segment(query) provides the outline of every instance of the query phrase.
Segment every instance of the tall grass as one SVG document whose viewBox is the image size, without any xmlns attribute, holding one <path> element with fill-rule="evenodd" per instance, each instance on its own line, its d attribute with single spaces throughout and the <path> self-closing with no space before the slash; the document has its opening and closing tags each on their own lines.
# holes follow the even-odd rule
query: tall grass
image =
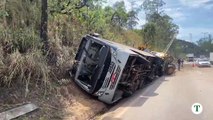
<svg viewBox="0 0 213 120">
<path fill-rule="evenodd" d="M 40 2 L 36 1 L 22 0 L 12 0 L 6 2 L 4 11 L 8 13 L 8 16 L 4 17 L 0 17 L 0 21 L 4 21 L 5 23 L 0 23 L 0 86 L 9 87 L 20 85 L 20 84 L 25 85 L 25 90 L 27 94 L 29 90 L 29 85 L 43 85 L 46 87 L 51 85 L 52 80 L 58 80 L 66 77 L 67 70 L 70 69 L 78 46 L 83 35 L 87 34 L 89 32 L 100 32 L 103 38 L 130 45 L 138 45 L 141 40 L 139 35 L 125 30 L 118 31 L 112 26 L 101 26 L 97 25 L 92 27 L 92 31 L 88 31 L 87 27 L 85 25 L 85 21 L 81 20 L 77 14 L 68 15 L 60 14 L 49 15 L 48 28 L 48 32 L 49 42 L 50 48 L 49 53 L 51 60 L 48 59 L 49 55 L 44 55 L 41 50 L 41 40 L 39 39 L 40 9 Z M 80 14 L 80 11 L 76 11 L 76 13 Z M 95 29 L 96 27 L 101 29 Z M 0 4 L 2 3 L 0 0 Z"/>
<path fill-rule="evenodd" d="M 51 73 L 50 67 L 47 63 L 46 57 L 42 52 L 40 48 L 41 48 L 41 43 L 38 34 L 34 32 L 34 30 L 30 28 L 26 28 L 22 29 L 23 28 L 13 30 L 9 28 L 0 31 L 1 36 L 0 37 L 0 86 L 3 87 L 25 86 L 26 96 L 29 91 L 29 85 L 41 85 L 45 86 L 45 89 L 50 83 L 50 71 Z"/>
<path fill-rule="evenodd" d="M 26 93 L 28 93 L 30 83 L 37 85 L 42 85 L 46 86 L 49 84 L 50 76 L 49 78 L 50 69 L 47 65 L 45 57 L 43 56 L 41 52 L 37 50 L 33 50 L 32 52 L 24 54 L 22 54 L 18 51 L 15 52 L 11 54 L 4 58 L 1 58 L 0 77 L 0 81 L 1 85 L 8 87 L 10 87 L 16 85 L 24 84 L 26 87 Z"/>
</svg>

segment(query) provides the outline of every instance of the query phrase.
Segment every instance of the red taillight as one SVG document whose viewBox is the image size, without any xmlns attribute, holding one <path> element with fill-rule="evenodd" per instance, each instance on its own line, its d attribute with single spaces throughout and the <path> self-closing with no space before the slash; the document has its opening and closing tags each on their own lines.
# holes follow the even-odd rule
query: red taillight
<svg viewBox="0 0 213 120">
<path fill-rule="evenodd" d="M 118 79 L 118 77 L 120 73 L 121 70 L 119 66 L 118 66 L 115 73 L 112 74 L 111 78 L 111 82 L 110 89 L 113 89 L 115 86 Z"/>
<path fill-rule="evenodd" d="M 113 82 L 113 84 L 116 78 L 116 74 L 114 73 L 111 78 L 111 82 Z"/>
</svg>

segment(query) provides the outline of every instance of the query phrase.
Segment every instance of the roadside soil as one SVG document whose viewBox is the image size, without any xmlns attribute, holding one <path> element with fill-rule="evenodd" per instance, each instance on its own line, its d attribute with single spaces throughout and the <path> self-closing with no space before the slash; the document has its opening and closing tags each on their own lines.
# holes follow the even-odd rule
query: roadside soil
<svg viewBox="0 0 213 120">
<path fill-rule="evenodd" d="M 61 85 L 52 85 L 54 86 L 50 89 L 46 90 L 41 87 L 38 86 L 34 87 L 30 87 L 30 91 L 26 97 L 25 96 L 25 86 L 14 87 L 10 88 L 6 88 L 0 87 L 0 112 L 14 108 L 27 103 L 33 103 L 39 107 L 39 109 L 37 110 L 15 119 L 20 120 L 63 120 L 85 120 L 90 119 L 96 115 L 106 110 L 107 109 L 107 105 L 97 100 L 97 99 L 81 90 L 72 80 L 68 79 L 63 79 L 60 84 Z"/>
</svg>

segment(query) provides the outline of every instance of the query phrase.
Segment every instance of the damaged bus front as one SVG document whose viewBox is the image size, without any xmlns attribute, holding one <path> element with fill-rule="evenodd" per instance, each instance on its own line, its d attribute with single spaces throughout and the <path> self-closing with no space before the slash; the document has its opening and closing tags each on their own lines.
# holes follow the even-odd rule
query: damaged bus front
<svg viewBox="0 0 213 120">
<path fill-rule="evenodd" d="M 151 66 L 149 61 L 144 57 L 128 47 L 120 44 L 109 41 L 96 37 L 90 35 L 86 35 L 81 42 L 75 58 L 75 62 L 72 69 L 70 73 L 73 77 L 75 82 L 83 89 L 87 92 L 98 97 L 100 100 L 105 102 L 109 104 L 113 103 L 125 96 L 128 96 L 134 93 L 138 89 L 142 88 L 145 82 L 147 76 L 151 70 Z"/>
</svg>

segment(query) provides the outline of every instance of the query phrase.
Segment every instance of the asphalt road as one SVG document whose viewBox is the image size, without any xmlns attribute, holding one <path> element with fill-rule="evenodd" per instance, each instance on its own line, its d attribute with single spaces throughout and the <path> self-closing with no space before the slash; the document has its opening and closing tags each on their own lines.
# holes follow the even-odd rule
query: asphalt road
<svg viewBox="0 0 213 120">
<path fill-rule="evenodd" d="M 184 67 L 181 71 L 176 71 L 176 73 L 172 76 L 161 77 L 151 84 L 144 89 L 137 92 L 131 97 L 123 100 L 113 107 L 105 114 L 98 119 L 105 120 L 213 120 L 213 68 L 199 68 L 189 65 Z M 203 107 L 202 113 L 197 115 L 192 112 L 191 108 L 194 103 L 200 103 Z"/>
</svg>

